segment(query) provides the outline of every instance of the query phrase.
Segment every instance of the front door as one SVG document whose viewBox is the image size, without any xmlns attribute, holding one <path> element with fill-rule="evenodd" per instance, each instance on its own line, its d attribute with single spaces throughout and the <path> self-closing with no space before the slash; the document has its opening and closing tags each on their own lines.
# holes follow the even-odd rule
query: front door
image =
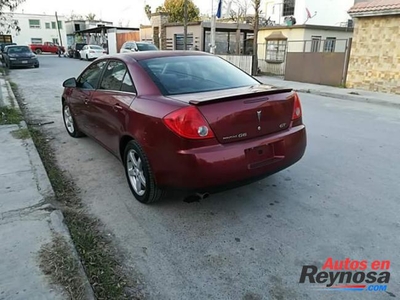
<svg viewBox="0 0 400 300">
<path fill-rule="evenodd" d="M 119 142 L 122 132 L 126 132 L 127 121 L 130 116 L 129 111 L 130 106 L 136 95 L 129 72 L 126 66 L 123 62 L 115 60 L 111 60 L 106 67 L 98 89 L 93 95 L 91 103 L 96 121 L 97 139 L 106 147 L 115 154 L 119 154 Z"/>
<path fill-rule="evenodd" d="M 91 101 L 94 93 L 98 85 L 102 73 L 107 61 L 102 61 L 97 63 L 92 64 L 89 68 L 85 70 L 77 80 L 77 88 L 73 92 L 71 96 L 71 106 L 72 112 L 77 123 L 81 130 L 87 134 L 91 136 L 95 137 L 96 133 L 91 111 L 93 110 L 93 106 L 91 105 Z"/>
</svg>

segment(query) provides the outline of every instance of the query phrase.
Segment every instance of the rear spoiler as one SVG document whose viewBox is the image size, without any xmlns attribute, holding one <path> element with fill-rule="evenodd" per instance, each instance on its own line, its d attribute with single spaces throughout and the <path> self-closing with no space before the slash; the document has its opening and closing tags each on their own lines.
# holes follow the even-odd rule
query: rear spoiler
<svg viewBox="0 0 400 300">
<path fill-rule="evenodd" d="M 189 103 L 190 104 L 194 105 L 199 106 L 207 104 L 227 101 L 244 99 L 249 98 L 251 98 L 255 96 L 265 96 L 278 94 L 282 93 L 289 93 L 293 91 L 293 89 L 287 88 L 273 88 L 275 89 L 263 90 L 256 90 L 253 92 L 249 93 L 245 93 L 235 94 L 224 97 L 220 97 L 212 98 L 201 100 L 190 100 Z M 265 99 L 261 100 L 265 102 Z M 253 100 L 257 102 L 259 100 Z"/>
</svg>

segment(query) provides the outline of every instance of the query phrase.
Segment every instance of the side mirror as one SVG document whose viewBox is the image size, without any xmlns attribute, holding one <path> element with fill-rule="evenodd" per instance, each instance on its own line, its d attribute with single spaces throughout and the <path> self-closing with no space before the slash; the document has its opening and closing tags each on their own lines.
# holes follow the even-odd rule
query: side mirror
<svg viewBox="0 0 400 300">
<path fill-rule="evenodd" d="M 77 83 L 76 78 L 72 77 L 74 78 L 70 78 L 64 81 L 63 83 L 63 87 L 76 87 L 77 85 Z"/>
</svg>

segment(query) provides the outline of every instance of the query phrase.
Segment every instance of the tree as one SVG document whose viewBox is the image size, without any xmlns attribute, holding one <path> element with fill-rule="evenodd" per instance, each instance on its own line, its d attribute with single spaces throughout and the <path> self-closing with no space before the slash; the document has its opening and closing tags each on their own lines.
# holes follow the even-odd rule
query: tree
<svg viewBox="0 0 400 300">
<path fill-rule="evenodd" d="M 71 13 L 69 17 L 68 18 L 69 21 L 76 20 L 84 20 L 83 16 L 78 14 L 75 14 L 74 11 L 71 11 Z"/>
<path fill-rule="evenodd" d="M 152 10 L 151 12 L 151 6 L 147 4 L 146 6 L 145 4 L 144 10 L 146 14 L 147 18 L 148 16 L 149 22 L 151 19 Z"/>
<path fill-rule="evenodd" d="M 254 29 L 253 50 L 252 73 L 252 75 L 257 75 L 258 71 L 258 40 L 259 22 L 260 8 L 261 4 L 261 0 L 252 0 L 253 2 L 253 6 L 255 11 L 254 24 L 253 22 Z"/>
<path fill-rule="evenodd" d="M 88 13 L 90 14 L 86 15 L 86 20 L 91 21 L 95 21 L 96 19 L 96 15 L 93 13 Z"/>
<path fill-rule="evenodd" d="M 0 0 L 0 33 L 3 34 L 10 34 L 12 30 L 16 30 L 14 31 L 20 32 L 21 29 L 18 25 L 18 21 L 13 19 L 12 18 L 12 12 L 17 8 L 19 4 L 23 3 L 26 0 Z M 4 12 L 5 9 L 10 12 Z"/>
<path fill-rule="evenodd" d="M 161 7 L 157 8 L 157 12 L 163 12 L 168 13 L 170 22 L 184 22 L 184 6 L 185 0 L 165 0 L 163 5 Z M 192 0 L 186 0 L 187 2 L 188 22 L 196 21 L 200 19 L 200 11 L 198 7 L 194 4 Z"/>
<path fill-rule="evenodd" d="M 236 38 L 236 54 L 239 54 L 241 45 L 240 44 L 240 24 L 244 22 L 245 21 L 247 16 L 247 12 L 250 6 L 249 0 L 231 0 L 229 4 L 228 5 L 228 13 L 230 17 L 230 19 L 234 21 L 237 25 Z"/>
</svg>

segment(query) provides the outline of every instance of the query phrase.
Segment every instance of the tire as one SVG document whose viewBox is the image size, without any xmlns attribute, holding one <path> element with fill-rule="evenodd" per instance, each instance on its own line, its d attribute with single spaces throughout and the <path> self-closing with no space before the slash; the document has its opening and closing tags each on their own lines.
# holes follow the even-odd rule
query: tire
<svg viewBox="0 0 400 300">
<path fill-rule="evenodd" d="M 88 55 L 86 53 L 86 60 L 89 61 Z"/>
<path fill-rule="evenodd" d="M 156 202 L 162 198 L 164 194 L 162 190 L 158 188 L 155 182 L 153 174 L 150 167 L 149 161 L 141 147 L 136 141 L 132 140 L 127 144 L 125 148 L 123 160 L 125 172 L 130 189 L 136 199 L 140 202 L 144 204 L 148 204 Z M 140 187 L 142 191 L 134 187 L 134 183 L 138 181 L 142 183 Z M 136 163 L 135 164 L 133 158 L 135 159 Z M 143 183 L 144 179 L 145 185 Z"/>
<path fill-rule="evenodd" d="M 63 117 L 63 122 L 68 134 L 72 137 L 75 138 L 83 137 L 84 135 L 79 129 L 73 117 L 70 109 L 68 105 L 69 104 L 63 103 L 62 111 Z M 68 114 L 67 112 L 66 110 L 68 110 Z"/>
<path fill-rule="evenodd" d="M 39 55 L 42 54 L 42 50 L 41 49 L 37 49 L 36 48 L 35 53 Z"/>
<path fill-rule="evenodd" d="M 34 68 L 39 68 L 39 64 L 35 65 L 34 64 Z"/>
</svg>

